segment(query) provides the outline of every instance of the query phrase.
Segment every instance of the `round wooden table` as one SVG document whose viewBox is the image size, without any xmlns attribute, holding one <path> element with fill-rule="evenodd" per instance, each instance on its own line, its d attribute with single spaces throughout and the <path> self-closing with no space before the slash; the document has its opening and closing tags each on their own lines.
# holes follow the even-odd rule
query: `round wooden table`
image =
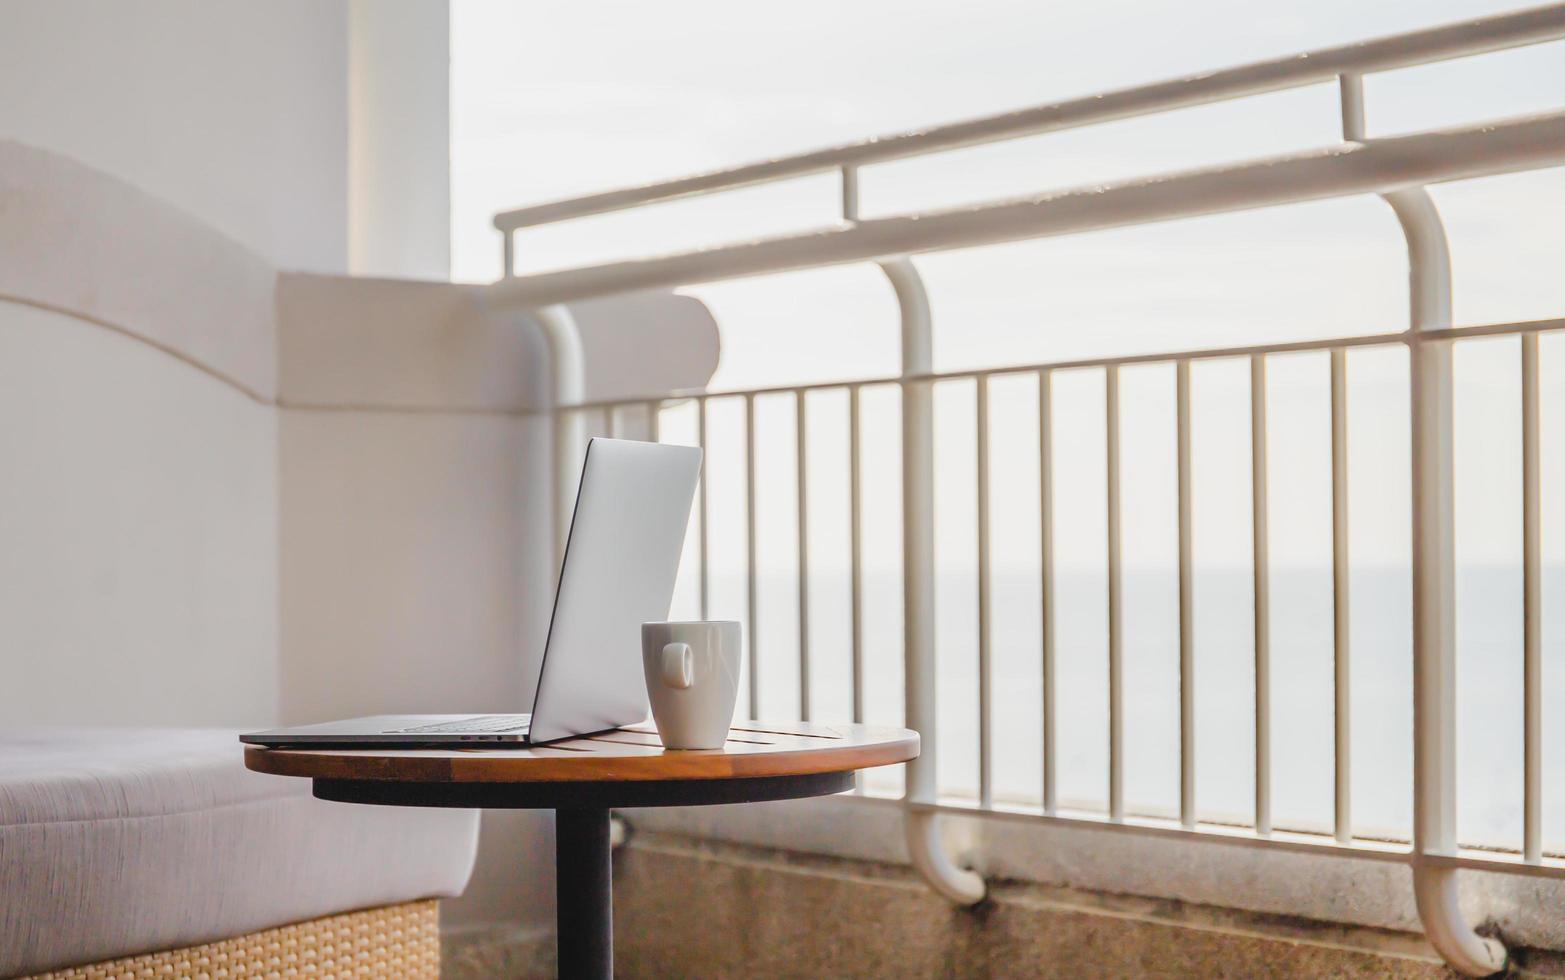
<svg viewBox="0 0 1565 980">
<path fill-rule="evenodd" d="M 856 770 L 910 761 L 919 754 L 919 735 L 909 730 L 853 725 L 741 722 L 732 727 L 724 749 L 705 751 L 664 750 L 651 724 L 520 749 L 274 749 L 246 746 L 245 766 L 257 772 L 311 778 L 317 798 L 354 803 L 409 806 L 552 809 L 556 811 L 557 935 L 560 977 L 612 977 L 612 912 L 609 808 L 741 803 L 829 795 L 852 789 Z"/>
</svg>

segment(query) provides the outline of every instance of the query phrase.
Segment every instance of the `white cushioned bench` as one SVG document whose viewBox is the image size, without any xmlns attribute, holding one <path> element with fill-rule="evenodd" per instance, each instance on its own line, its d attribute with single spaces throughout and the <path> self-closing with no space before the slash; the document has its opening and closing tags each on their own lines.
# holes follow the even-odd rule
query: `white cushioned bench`
<svg viewBox="0 0 1565 980">
<path fill-rule="evenodd" d="M 38 729 L 0 733 L 0 952 L 0 978 L 145 952 L 195 945 L 340 912 L 461 893 L 473 867 L 478 829 L 477 811 L 352 806 L 314 800 L 308 781 L 262 775 L 244 770 L 235 731 L 215 730 L 117 729 Z"/>
</svg>

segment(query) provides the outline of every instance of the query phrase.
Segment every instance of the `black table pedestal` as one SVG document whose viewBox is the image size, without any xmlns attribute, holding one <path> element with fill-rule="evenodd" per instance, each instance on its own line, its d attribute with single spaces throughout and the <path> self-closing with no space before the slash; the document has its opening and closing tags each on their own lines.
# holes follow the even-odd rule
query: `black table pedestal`
<svg viewBox="0 0 1565 980">
<path fill-rule="evenodd" d="M 602 808 L 573 808 L 556 810 L 557 940 L 559 978 L 606 980 L 612 976 L 613 952 L 610 822 L 609 810 Z"/>
</svg>

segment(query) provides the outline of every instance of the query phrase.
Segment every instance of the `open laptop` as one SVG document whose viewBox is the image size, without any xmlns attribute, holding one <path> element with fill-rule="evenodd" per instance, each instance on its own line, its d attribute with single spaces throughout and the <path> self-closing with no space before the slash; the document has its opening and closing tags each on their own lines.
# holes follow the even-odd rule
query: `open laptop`
<svg viewBox="0 0 1565 980">
<path fill-rule="evenodd" d="M 371 746 L 528 745 L 607 730 L 643 721 L 649 712 L 640 654 L 640 623 L 667 618 L 702 458 L 698 448 L 595 438 L 588 444 L 531 714 L 449 715 L 385 715 L 244 734 L 242 742 L 271 746 Z"/>
</svg>

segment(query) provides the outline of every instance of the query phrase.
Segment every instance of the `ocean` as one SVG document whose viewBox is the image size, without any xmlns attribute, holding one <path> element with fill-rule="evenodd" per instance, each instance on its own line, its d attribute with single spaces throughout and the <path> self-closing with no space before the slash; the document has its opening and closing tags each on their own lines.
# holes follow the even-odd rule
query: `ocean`
<svg viewBox="0 0 1565 980">
<path fill-rule="evenodd" d="M 1467 844 L 1519 848 L 1522 830 L 1522 585 L 1519 566 L 1462 567 L 1458 575 L 1457 809 L 1460 840 Z M 1406 840 L 1411 834 L 1412 750 L 1411 575 L 1405 567 L 1353 567 L 1350 592 L 1351 808 L 1355 835 Z M 1274 825 L 1281 828 L 1329 832 L 1334 810 L 1333 614 L 1330 567 L 1273 568 L 1271 576 L 1271 760 Z M 1203 568 L 1194 574 L 1196 806 L 1201 820 L 1249 823 L 1254 809 L 1254 664 L 1252 578 L 1249 569 Z M 1177 814 L 1180 754 L 1177 577 L 1172 569 L 1127 569 L 1123 579 L 1125 799 L 1132 814 Z M 1056 573 L 1056 780 L 1062 807 L 1106 812 L 1108 779 L 1107 597 L 1103 569 L 1064 569 Z M 1039 589 L 1037 571 L 998 570 L 992 580 L 992 727 L 994 796 L 1008 805 L 1039 806 L 1042 797 L 1042 692 Z M 938 779 L 942 796 L 975 799 L 978 788 L 978 702 L 976 577 L 970 572 L 946 571 L 937 577 Z M 810 701 L 814 721 L 848 720 L 852 716 L 849 593 L 845 571 L 812 571 L 810 589 Z M 763 574 L 759 588 L 760 711 L 741 703 L 740 713 L 776 720 L 799 717 L 797 574 Z M 900 571 L 867 570 L 864 581 L 865 716 L 870 723 L 899 724 L 903 721 Z M 1544 841 L 1565 851 L 1565 709 L 1565 666 L 1547 611 L 1565 607 L 1565 569 L 1548 567 L 1544 576 Z M 744 619 L 744 578 L 714 572 L 710 616 Z M 870 775 L 873 792 L 900 792 L 900 771 L 894 769 Z"/>
</svg>

